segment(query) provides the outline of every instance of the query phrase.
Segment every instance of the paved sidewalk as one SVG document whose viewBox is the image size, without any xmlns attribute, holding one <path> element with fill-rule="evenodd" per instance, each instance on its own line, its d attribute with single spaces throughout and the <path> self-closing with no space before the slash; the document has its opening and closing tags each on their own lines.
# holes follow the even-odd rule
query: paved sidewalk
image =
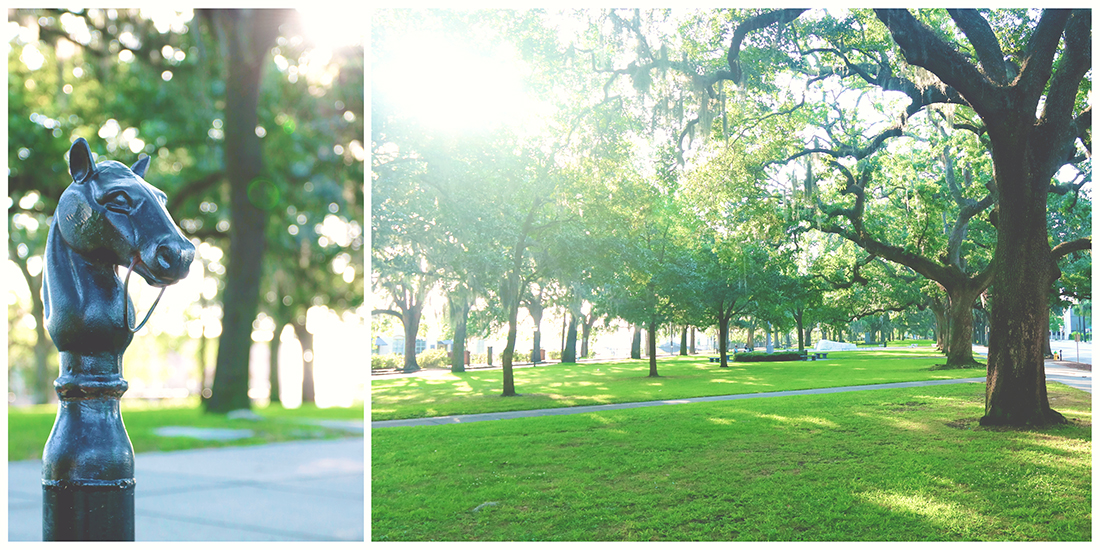
<svg viewBox="0 0 1100 550">
<path fill-rule="evenodd" d="M 1080 369 L 1066 367 L 1057 365 L 1051 362 L 1047 362 L 1045 366 L 1046 377 L 1048 381 L 1054 381 L 1092 393 L 1092 372 Z"/>
<path fill-rule="evenodd" d="M 253 446 L 136 454 L 135 539 L 142 541 L 365 541 L 364 438 L 355 437 L 332 440 L 299 441 Z M 42 508 L 41 461 L 10 462 L 8 466 L 8 539 L 12 541 L 40 541 Z"/>
<path fill-rule="evenodd" d="M 985 383 L 985 377 L 893 383 L 826 388 L 691 398 L 588 406 L 583 406 L 490 413 L 381 421 L 371 422 L 371 429 L 394 427 L 439 425 L 542 416 L 578 414 L 611 410 L 681 404 L 800 395 L 813 395 L 882 389 L 920 387 L 964 383 Z M 1092 372 L 1057 366 L 1048 362 L 1046 366 L 1047 380 L 1056 381 L 1091 393 Z"/>
</svg>

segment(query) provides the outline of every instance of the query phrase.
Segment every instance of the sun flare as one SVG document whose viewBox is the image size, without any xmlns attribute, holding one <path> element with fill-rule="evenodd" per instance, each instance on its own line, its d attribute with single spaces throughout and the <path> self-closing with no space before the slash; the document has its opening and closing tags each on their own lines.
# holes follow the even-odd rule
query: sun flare
<svg viewBox="0 0 1100 550">
<path fill-rule="evenodd" d="M 402 34 L 386 51 L 392 53 L 378 60 L 372 69 L 373 90 L 387 105 L 426 124 L 446 131 L 493 128 L 501 124 L 519 124 L 527 122 L 539 113 L 539 106 L 527 94 L 521 79 L 524 69 L 512 50 L 502 45 L 487 54 L 476 50 L 469 45 L 427 32 Z"/>
</svg>

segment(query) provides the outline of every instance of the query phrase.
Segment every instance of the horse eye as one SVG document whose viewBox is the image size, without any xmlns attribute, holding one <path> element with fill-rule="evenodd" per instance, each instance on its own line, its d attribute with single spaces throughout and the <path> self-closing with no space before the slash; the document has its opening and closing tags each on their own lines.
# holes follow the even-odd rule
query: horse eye
<svg viewBox="0 0 1100 550">
<path fill-rule="evenodd" d="M 129 211 L 132 206 L 132 202 L 129 196 L 124 192 L 118 191 L 108 195 L 104 204 L 104 206 L 110 210 L 124 212 Z"/>
</svg>

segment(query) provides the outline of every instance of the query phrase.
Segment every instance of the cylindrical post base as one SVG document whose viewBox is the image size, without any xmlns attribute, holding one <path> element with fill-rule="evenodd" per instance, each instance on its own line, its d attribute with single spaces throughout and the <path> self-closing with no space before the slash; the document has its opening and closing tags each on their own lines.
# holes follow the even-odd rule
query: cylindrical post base
<svg viewBox="0 0 1100 550">
<path fill-rule="evenodd" d="M 43 482 L 43 541 L 134 541 L 134 479 L 110 483 L 98 482 Z"/>
<path fill-rule="evenodd" d="M 120 361 L 118 357 L 92 357 L 59 352 L 63 372 L 55 384 L 59 398 L 57 418 L 43 451 L 43 540 L 134 541 L 134 497 L 135 485 L 133 449 L 121 417 L 120 400 L 128 385 L 118 374 Z"/>
</svg>

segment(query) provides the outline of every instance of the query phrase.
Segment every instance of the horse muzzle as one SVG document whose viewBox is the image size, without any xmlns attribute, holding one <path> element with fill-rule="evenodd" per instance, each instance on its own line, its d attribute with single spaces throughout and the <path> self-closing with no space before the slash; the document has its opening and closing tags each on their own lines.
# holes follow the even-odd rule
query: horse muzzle
<svg viewBox="0 0 1100 550">
<path fill-rule="evenodd" d="M 191 242 L 185 239 L 173 237 L 163 240 L 141 252 L 139 260 L 134 269 L 149 285 L 163 287 L 176 283 L 187 275 L 195 254 L 195 247 Z"/>
</svg>

